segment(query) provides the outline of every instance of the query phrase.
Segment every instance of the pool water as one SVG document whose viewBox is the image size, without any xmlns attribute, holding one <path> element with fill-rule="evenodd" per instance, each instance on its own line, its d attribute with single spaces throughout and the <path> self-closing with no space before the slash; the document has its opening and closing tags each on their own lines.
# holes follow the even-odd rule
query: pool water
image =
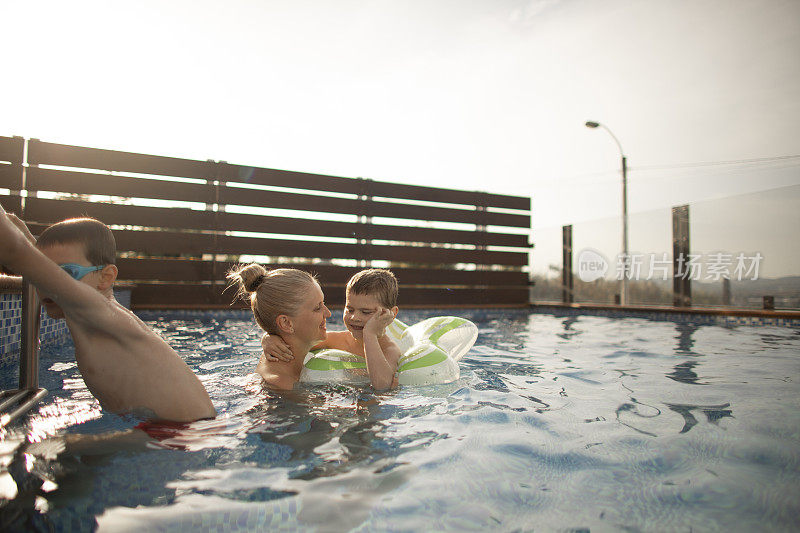
<svg viewBox="0 0 800 533">
<path fill-rule="evenodd" d="M 36 444 L 5 462 L 15 481 L 0 477 L 0 529 L 75 531 L 353 531 L 532 531 L 611 531 L 798 530 L 800 521 L 800 330 L 789 328 L 713 326 L 599 317 L 562 317 L 507 310 L 458 311 L 480 327 L 477 343 L 461 362 L 461 379 L 451 384 L 402 388 L 379 394 L 364 386 L 305 386 L 287 395 L 264 391 L 253 374 L 261 335 L 247 313 L 145 313 L 141 317 L 165 336 L 203 381 L 220 415 L 165 434 L 161 441 L 130 446 L 115 441 L 92 443 L 82 452 L 56 454 L 60 435 L 67 433 L 79 442 L 132 427 L 140 421 L 103 412 L 85 388 L 73 360 L 71 343 L 43 350 L 40 380 L 51 393 L 26 421 L 4 434 L 5 451 L 27 434 Z M 449 312 L 402 311 L 406 323 Z M 328 329 L 342 328 L 339 314 Z"/>
</svg>

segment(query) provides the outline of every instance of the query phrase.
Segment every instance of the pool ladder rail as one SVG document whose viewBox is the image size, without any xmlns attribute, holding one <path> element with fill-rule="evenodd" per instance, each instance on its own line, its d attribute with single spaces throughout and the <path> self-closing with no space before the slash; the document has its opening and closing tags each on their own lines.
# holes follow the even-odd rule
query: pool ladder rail
<svg viewBox="0 0 800 533">
<path fill-rule="evenodd" d="M 39 371 L 38 360 L 40 314 L 41 310 L 33 285 L 23 278 L 22 283 L 22 308 L 21 341 L 19 363 L 19 389 L 0 391 L 0 428 L 4 427 L 28 411 L 47 393 L 46 389 L 40 388 L 38 384 Z"/>
</svg>

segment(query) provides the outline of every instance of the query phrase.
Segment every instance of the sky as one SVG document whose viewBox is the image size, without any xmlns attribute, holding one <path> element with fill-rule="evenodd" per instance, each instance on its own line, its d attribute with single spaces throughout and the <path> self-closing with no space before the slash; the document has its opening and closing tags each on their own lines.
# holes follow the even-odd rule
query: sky
<svg viewBox="0 0 800 533">
<path fill-rule="evenodd" d="M 0 3 L 4 81 L 0 86 L 0 135 L 20 135 L 55 142 L 309 172 L 528 196 L 532 196 L 534 240 L 537 229 L 620 216 L 620 150 L 606 130 L 585 128 L 586 120 L 598 121 L 615 133 L 628 159 L 628 200 L 630 213 L 664 212 L 668 207 L 788 187 L 793 205 L 800 207 L 800 135 L 795 132 L 800 119 L 800 2 L 793 0 L 359 0 L 69 2 L 29 0 Z M 790 214 L 774 222 L 796 228 L 800 218 Z M 800 275 L 800 263 L 783 267 Z M 754 206 L 748 217 L 763 219 Z"/>
</svg>

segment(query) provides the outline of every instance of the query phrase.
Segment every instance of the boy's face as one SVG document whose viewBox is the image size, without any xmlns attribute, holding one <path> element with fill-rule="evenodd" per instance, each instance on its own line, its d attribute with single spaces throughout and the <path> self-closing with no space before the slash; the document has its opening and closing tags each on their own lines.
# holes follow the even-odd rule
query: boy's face
<svg viewBox="0 0 800 533">
<path fill-rule="evenodd" d="M 85 266 L 93 266 L 86 257 L 83 245 L 79 244 L 55 244 L 39 248 L 42 253 L 57 264 L 73 263 Z M 47 311 L 48 315 L 52 318 L 63 318 L 64 314 L 60 307 L 51 299 L 40 294 L 40 299 Z M 101 271 L 95 271 L 84 275 L 79 281 L 89 285 L 97 289 L 101 279 Z"/>
<path fill-rule="evenodd" d="M 347 290 L 346 297 L 346 302 L 343 317 L 345 325 L 352 336 L 359 340 L 363 339 L 363 330 L 367 321 L 383 306 L 376 296 L 371 294 L 354 294 Z M 396 308 L 390 310 L 396 314 Z"/>
</svg>

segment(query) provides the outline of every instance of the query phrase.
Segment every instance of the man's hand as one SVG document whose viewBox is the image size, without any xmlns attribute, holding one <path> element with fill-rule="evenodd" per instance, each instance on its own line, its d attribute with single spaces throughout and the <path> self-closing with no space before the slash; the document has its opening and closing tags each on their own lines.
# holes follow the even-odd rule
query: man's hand
<svg viewBox="0 0 800 533">
<path fill-rule="evenodd" d="M 29 230 L 26 224 L 13 213 L 6 213 L 7 217 L 25 236 L 30 242 L 34 244 L 36 243 L 36 239 Z"/>
<path fill-rule="evenodd" d="M 8 267 L 19 251 L 23 238 L 27 238 L 30 234 L 22 221 L 12 214 L 8 214 L 0 204 L 0 265 Z M 26 229 L 21 231 L 20 225 Z"/>
<path fill-rule="evenodd" d="M 281 361 L 288 362 L 293 360 L 294 356 L 289 346 L 278 336 L 272 336 L 265 332 L 261 339 L 262 350 L 266 361 L 271 362 Z"/>
</svg>

